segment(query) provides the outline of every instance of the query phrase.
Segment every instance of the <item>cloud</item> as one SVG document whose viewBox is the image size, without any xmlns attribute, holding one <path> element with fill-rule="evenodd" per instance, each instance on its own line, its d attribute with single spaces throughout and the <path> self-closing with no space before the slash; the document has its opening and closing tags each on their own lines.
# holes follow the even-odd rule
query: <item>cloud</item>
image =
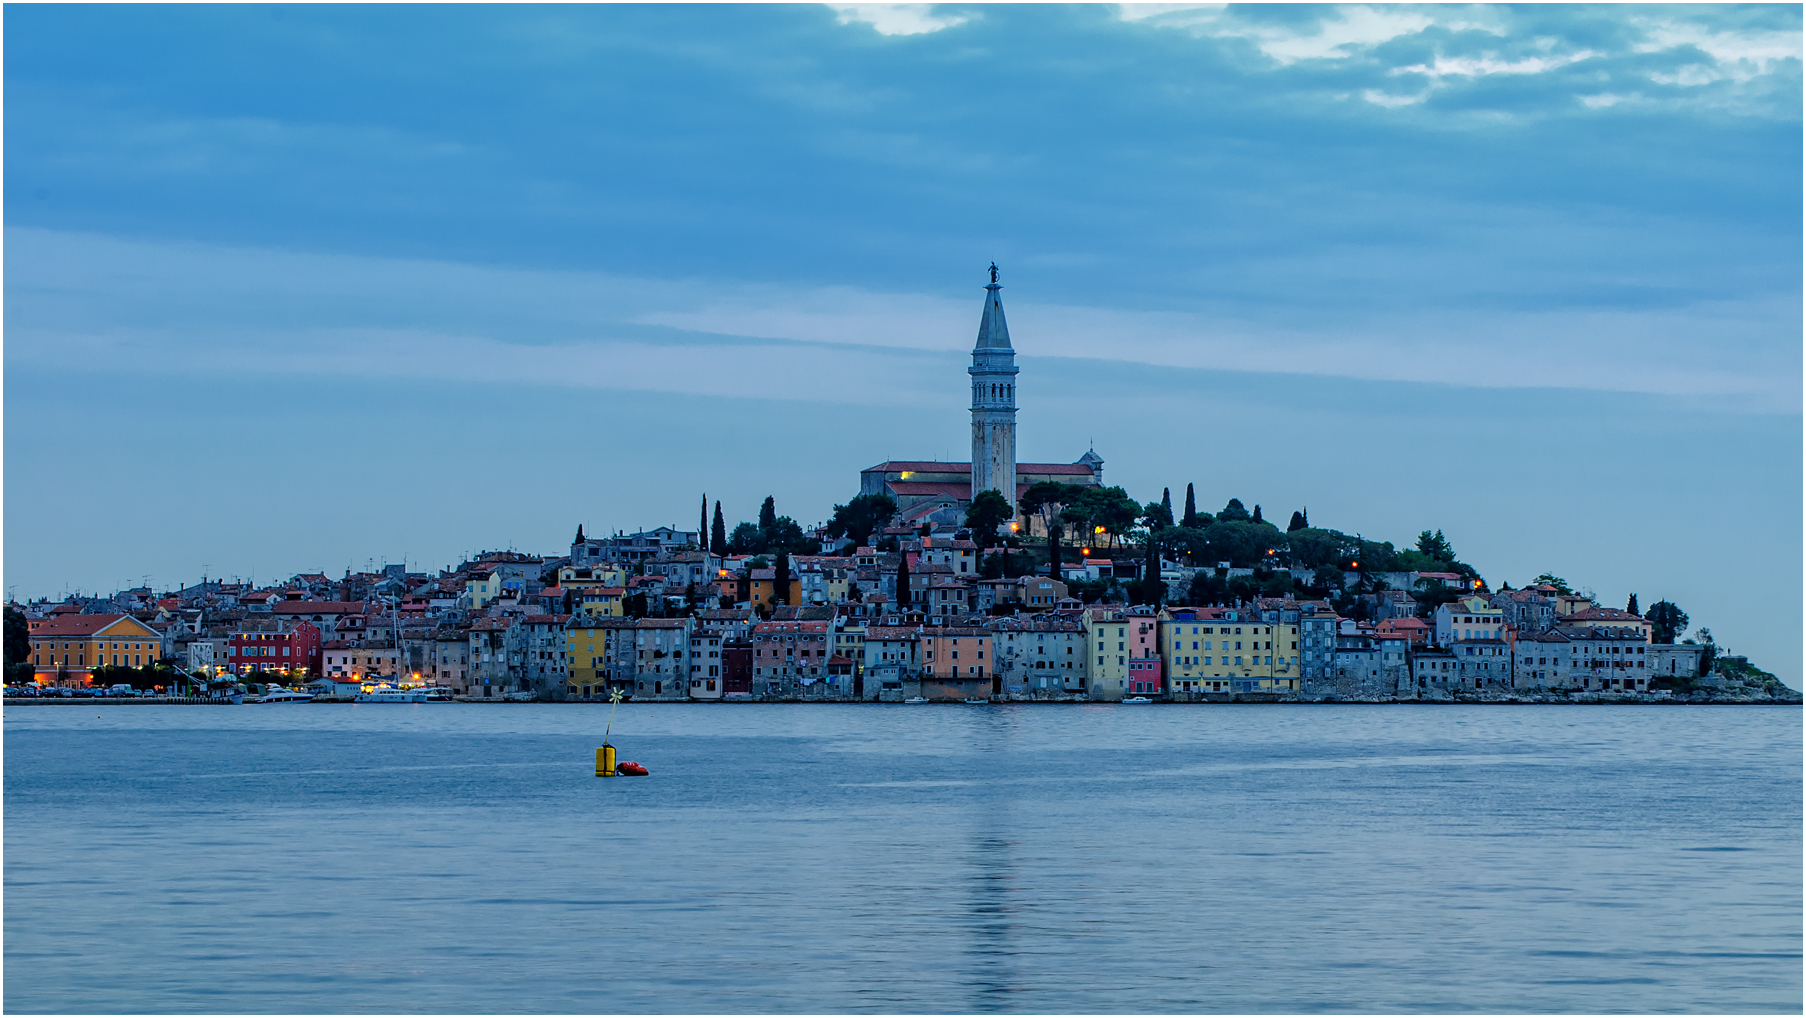
<svg viewBox="0 0 1806 1018">
<path fill-rule="evenodd" d="M 929 34 L 966 23 L 970 19 L 964 15 L 934 13 L 934 5 L 925 3 L 829 3 L 824 5 L 836 11 L 839 23 L 845 25 L 857 22 L 869 25 L 879 33 L 888 36 Z"/>
<path fill-rule="evenodd" d="M 1771 86 L 1785 93 L 1798 81 L 1801 44 L 1797 7 L 1751 14 L 1782 25 L 1716 24 L 1720 13 L 1710 8 L 1618 17 L 1592 9 L 1354 5 L 1329 8 L 1318 14 L 1213 5 L 1125 5 L 1118 10 L 1122 20 L 1188 32 L 1201 38 L 1248 41 L 1273 62 L 1270 70 L 1336 68 L 1345 75 L 1387 78 L 1408 75 L 1428 78 L 1428 91 L 1417 95 L 1393 95 L 1376 80 L 1371 88 L 1338 89 L 1333 95 L 1355 95 L 1386 108 L 1420 105 L 1428 97 L 1473 87 L 1478 80 L 1499 76 L 1549 76 L 1585 61 L 1585 74 L 1567 77 L 1552 87 L 1486 92 L 1484 104 L 1511 107 L 1514 113 L 1569 110 L 1577 97 L 1590 109 L 1605 109 L 1613 105 L 1584 97 L 1647 91 L 1640 104 L 1705 105 L 1743 113 L 1798 117 L 1798 103 L 1766 94 Z M 1475 111 L 1470 100 L 1449 107 L 1463 113 Z"/>
<path fill-rule="evenodd" d="M 436 379 L 855 403 L 876 400 L 900 404 L 943 397 L 975 336 L 980 290 L 960 296 L 714 280 L 634 278 L 597 273 L 512 269 L 454 263 L 135 241 L 14 227 L 7 230 L 8 365 L 202 374 L 271 374 Z M 1475 388 L 1551 388 L 1740 400 L 1747 409 L 1793 411 L 1799 403 L 1797 346 L 1772 343 L 1798 316 L 1797 294 L 1659 309 L 1327 311 L 1318 319 L 1278 323 L 1253 305 L 1184 312 L 1064 305 L 1025 297 L 1009 306 L 1013 332 L 1023 356 L 1112 361 L 1180 369 L 1443 384 Z M 884 385 L 848 385 L 847 379 L 878 379 Z"/>
</svg>

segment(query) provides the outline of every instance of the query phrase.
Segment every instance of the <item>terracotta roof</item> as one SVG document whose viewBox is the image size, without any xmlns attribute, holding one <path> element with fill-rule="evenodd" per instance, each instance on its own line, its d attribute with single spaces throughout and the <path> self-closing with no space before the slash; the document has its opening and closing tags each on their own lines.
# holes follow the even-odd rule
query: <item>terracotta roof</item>
<svg viewBox="0 0 1806 1018">
<path fill-rule="evenodd" d="M 58 637 L 83 637 L 92 635 L 130 616 L 122 614 L 62 614 L 31 631 L 31 636 Z"/>
<path fill-rule="evenodd" d="M 363 602 L 331 602 L 285 601 L 273 605 L 271 609 L 273 614 L 364 614 L 367 610 L 367 604 Z"/>
</svg>

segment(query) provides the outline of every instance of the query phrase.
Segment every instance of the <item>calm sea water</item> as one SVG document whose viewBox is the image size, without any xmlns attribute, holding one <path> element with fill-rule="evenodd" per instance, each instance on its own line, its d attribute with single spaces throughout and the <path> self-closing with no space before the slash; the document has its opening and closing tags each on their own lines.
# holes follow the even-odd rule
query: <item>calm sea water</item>
<svg viewBox="0 0 1806 1018">
<path fill-rule="evenodd" d="M 599 780 L 592 773 L 607 706 L 422 704 L 207 707 L 13 707 L 4 714 L 5 1009 L 14 1012 L 636 1011 L 1799 1011 L 1802 1005 L 1802 711 L 1784 708 L 1345 706 L 1017 706 L 623 705 L 612 740 L 654 776 Z"/>
</svg>

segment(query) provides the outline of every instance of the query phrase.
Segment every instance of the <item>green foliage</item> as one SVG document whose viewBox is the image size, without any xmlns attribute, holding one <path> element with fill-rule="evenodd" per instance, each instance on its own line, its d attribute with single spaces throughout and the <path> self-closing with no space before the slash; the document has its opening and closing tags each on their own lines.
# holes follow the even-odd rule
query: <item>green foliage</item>
<svg viewBox="0 0 1806 1018">
<path fill-rule="evenodd" d="M 981 550 L 994 546 L 998 538 L 998 528 L 1014 518 L 1014 510 L 1009 500 L 999 490 L 991 489 L 979 493 L 968 506 L 964 522 L 965 527 L 969 529 Z"/>
<path fill-rule="evenodd" d="M 737 525 L 728 541 L 728 549 L 731 554 L 758 554 L 767 550 L 764 534 L 757 525 L 749 522 L 742 522 Z"/>
<path fill-rule="evenodd" d="M 1452 562 L 1457 560 L 1454 551 L 1441 530 L 1439 529 L 1433 533 L 1427 530 L 1420 532 L 1416 544 L 1417 550 L 1430 558 L 1441 561 Z"/>
<path fill-rule="evenodd" d="M 1151 531 L 1157 533 L 1173 526 L 1173 521 L 1169 505 L 1162 502 L 1150 502 L 1144 507 L 1141 517 L 1141 522 Z"/>
<path fill-rule="evenodd" d="M 1671 602 L 1663 600 L 1652 605 L 1645 617 L 1652 625 L 1652 635 L 1654 643 L 1671 644 L 1686 630 L 1690 620 L 1686 613 Z M 1708 640 L 1710 630 L 1702 630 Z"/>
<path fill-rule="evenodd" d="M 712 553 L 718 556 L 726 556 L 729 552 L 729 546 L 721 504 L 718 500 L 715 505 L 709 540 L 709 548 Z"/>
<path fill-rule="evenodd" d="M 1163 493 L 1161 501 L 1165 511 L 1165 516 L 1170 526 L 1174 518 L 1172 501 L 1169 488 L 1163 488 Z"/>
<path fill-rule="evenodd" d="M 1628 598 L 1627 605 L 1625 610 L 1630 614 L 1635 615 L 1640 615 L 1638 604 L 1638 599 L 1636 593 L 1631 593 Z M 1666 643 L 1672 641 L 1662 641 Z"/>
<path fill-rule="evenodd" d="M 897 513 L 896 503 L 890 496 L 883 494 L 863 494 L 853 498 L 849 503 L 835 506 L 833 515 L 826 527 L 827 536 L 836 539 L 844 536 L 851 540 L 855 546 L 863 546 L 868 542 L 870 534 L 890 521 Z"/>
<path fill-rule="evenodd" d="M 1216 514 L 1217 521 L 1225 522 L 1243 522 L 1251 520 L 1251 516 L 1239 499 L 1231 498 L 1223 510 Z"/>
<path fill-rule="evenodd" d="M 1275 526 L 1265 523 L 1254 523 L 1251 519 L 1244 521 L 1222 521 L 1206 530 L 1207 540 L 1205 562 L 1213 564 L 1227 560 L 1234 567 L 1250 567 L 1261 564 L 1269 564 L 1282 557 L 1286 547 L 1285 539 Z"/>
<path fill-rule="evenodd" d="M 1195 528 L 1200 526 L 1200 519 L 1196 509 L 1196 502 L 1193 484 L 1187 483 L 1183 514 L 1180 521 L 1180 526 Z"/>
<path fill-rule="evenodd" d="M 773 592 L 770 599 L 772 607 L 788 603 L 791 578 L 789 556 L 786 552 L 779 551 L 775 557 Z M 788 520 L 785 516 L 779 520 Z"/>
<path fill-rule="evenodd" d="M 1260 505 L 1256 504 L 1253 511 L 1252 518 L 1252 522 L 1256 523 L 1260 523 L 1264 522 L 1262 514 L 1262 509 Z"/>
<path fill-rule="evenodd" d="M 4 643 L 0 650 L 0 658 L 6 665 L 24 664 L 29 663 L 30 651 L 29 624 L 22 613 L 8 605 L 4 610 Z"/>
<path fill-rule="evenodd" d="M 1539 575 L 1532 580 L 1530 586 L 1547 585 L 1553 587 L 1559 594 L 1570 595 L 1574 593 L 1565 579 L 1546 572 Z"/>
<path fill-rule="evenodd" d="M 775 525 L 777 518 L 775 507 L 775 500 L 773 496 L 768 496 L 764 501 L 760 509 L 758 519 L 758 526 L 761 531 L 768 531 Z"/>
<path fill-rule="evenodd" d="M 1006 548 L 1002 553 L 985 555 L 981 560 L 979 575 L 981 579 L 992 580 L 1005 578 L 1008 574 L 1006 570 L 1009 564 L 1009 553 Z"/>
<path fill-rule="evenodd" d="M 1204 606 L 1222 604 L 1227 600 L 1228 591 L 1226 582 L 1212 570 L 1200 570 L 1194 574 L 1188 590 L 1187 603 L 1196 606 Z"/>
<path fill-rule="evenodd" d="M 1078 500 L 1085 510 L 1085 522 L 1090 529 L 1101 525 L 1114 543 L 1131 532 L 1138 523 L 1141 506 L 1120 486 L 1086 488 Z"/>
<path fill-rule="evenodd" d="M 908 563 L 908 555 L 905 551 L 899 555 L 899 563 L 896 581 L 896 601 L 899 607 L 906 608 L 910 607 L 912 596 L 910 585 L 910 577 Z"/>
<path fill-rule="evenodd" d="M 1302 512 L 1298 511 L 1294 511 L 1288 524 L 1287 530 L 1289 534 L 1308 528 L 1308 522 Z"/>
</svg>

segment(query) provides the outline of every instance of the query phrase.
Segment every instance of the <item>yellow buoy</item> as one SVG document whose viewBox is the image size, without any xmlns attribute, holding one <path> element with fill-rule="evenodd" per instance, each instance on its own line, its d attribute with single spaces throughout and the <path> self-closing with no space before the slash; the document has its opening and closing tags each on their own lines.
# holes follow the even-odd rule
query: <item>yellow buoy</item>
<svg viewBox="0 0 1806 1018">
<path fill-rule="evenodd" d="M 596 750 L 596 776 L 600 777 L 607 776 L 616 776 L 616 748 L 606 744 Z"/>
</svg>

